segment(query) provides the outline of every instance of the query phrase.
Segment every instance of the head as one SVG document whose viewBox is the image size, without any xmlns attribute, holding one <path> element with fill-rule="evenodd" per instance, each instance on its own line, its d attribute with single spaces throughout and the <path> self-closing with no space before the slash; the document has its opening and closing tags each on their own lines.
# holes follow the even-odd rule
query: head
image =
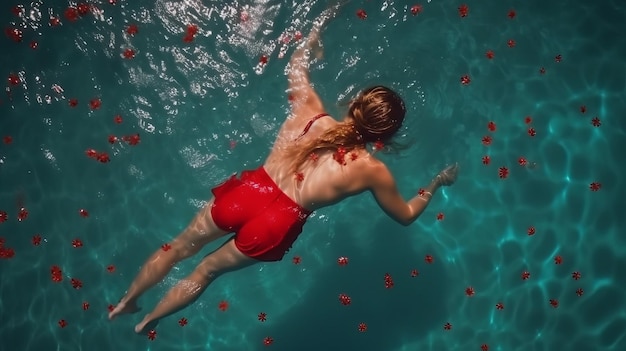
<svg viewBox="0 0 626 351">
<path fill-rule="evenodd" d="M 349 123 L 353 123 L 356 130 L 362 137 L 364 143 L 368 142 L 383 141 L 390 139 L 401 127 L 405 116 L 406 110 L 404 103 L 400 96 L 392 90 L 383 86 L 373 86 L 359 93 L 359 95 L 350 102 L 347 118 Z"/>
<path fill-rule="evenodd" d="M 337 150 L 341 148 L 348 152 L 358 148 L 364 148 L 366 144 L 379 141 L 385 143 L 395 135 L 402 125 L 406 111 L 404 103 L 397 93 L 384 86 L 373 86 L 359 93 L 357 97 L 351 100 L 345 120 L 333 128 L 326 131 L 315 140 L 311 140 L 304 144 L 297 144 L 290 151 L 293 157 L 290 172 L 296 172 L 299 167 L 310 159 L 312 154 L 322 150 Z"/>
</svg>

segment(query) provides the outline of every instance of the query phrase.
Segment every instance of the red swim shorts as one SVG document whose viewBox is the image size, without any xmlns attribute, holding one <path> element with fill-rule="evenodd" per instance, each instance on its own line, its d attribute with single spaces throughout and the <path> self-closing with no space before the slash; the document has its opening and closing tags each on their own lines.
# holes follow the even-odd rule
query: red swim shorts
<svg viewBox="0 0 626 351">
<path fill-rule="evenodd" d="M 243 171 L 239 179 L 234 175 L 227 180 L 211 190 L 215 198 L 211 210 L 212 217 L 217 226 L 223 230 L 235 232 L 235 245 L 241 252 L 250 257 L 262 261 L 280 261 L 291 247 L 301 232 L 304 224 L 311 212 L 293 201 L 280 189 L 262 167 L 258 169 Z"/>
</svg>

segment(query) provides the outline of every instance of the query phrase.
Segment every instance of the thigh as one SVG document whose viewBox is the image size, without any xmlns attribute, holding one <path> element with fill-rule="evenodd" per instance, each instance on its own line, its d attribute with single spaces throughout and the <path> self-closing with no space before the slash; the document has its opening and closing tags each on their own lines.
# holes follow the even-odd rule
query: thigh
<svg viewBox="0 0 626 351">
<path fill-rule="evenodd" d="M 175 249 L 182 250 L 189 254 L 195 254 L 205 245 L 229 233 L 230 232 L 220 229 L 215 223 L 211 214 L 211 207 L 214 201 L 213 197 L 195 216 L 186 228 L 174 240 L 171 245 Z"/>
<path fill-rule="evenodd" d="M 259 261 L 243 254 L 236 246 L 233 238 L 229 238 L 224 244 L 214 251 L 205 256 L 204 258 L 198 266 L 196 270 L 204 276 L 207 277 L 215 277 L 225 273 L 247 267 L 259 262 Z"/>
</svg>

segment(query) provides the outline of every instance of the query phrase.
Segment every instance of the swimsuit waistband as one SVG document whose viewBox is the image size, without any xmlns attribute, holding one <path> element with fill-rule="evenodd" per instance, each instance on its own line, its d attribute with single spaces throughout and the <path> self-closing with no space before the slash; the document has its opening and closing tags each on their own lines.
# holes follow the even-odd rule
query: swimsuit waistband
<svg viewBox="0 0 626 351">
<path fill-rule="evenodd" d="M 307 216 L 314 212 L 303 207 L 288 196 L 283 192 L 270 176 L 262 165 L 255 170 L 243 171 L 241 178 L 242 180 L 249 179 L 255 180 L 267 186 L 270 186 L 274 190 L 280 192 L 280 196 L 285 200 L 283 201 L 288 201 L 295 206 L 304 214 Z"/>
</svg>

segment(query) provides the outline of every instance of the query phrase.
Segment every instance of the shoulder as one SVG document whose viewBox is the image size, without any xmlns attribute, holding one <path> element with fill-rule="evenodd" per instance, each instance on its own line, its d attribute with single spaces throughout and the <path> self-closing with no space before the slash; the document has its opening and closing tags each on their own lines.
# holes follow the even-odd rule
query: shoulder
<svg viewBox="0 0 626 351">
<path fill-rule="evenodd" d="M 359 168 L 359 173 L 362 175 L 365 186 L 370 189 L 384 185 L 391 185 L 394 183 L 394 179 L 391 173 L 385 163 L 378 159 L 374 156 L 368 153 L 368 155 L 365 161 L 367 162 L 362 162 Z"/>
</svg>

